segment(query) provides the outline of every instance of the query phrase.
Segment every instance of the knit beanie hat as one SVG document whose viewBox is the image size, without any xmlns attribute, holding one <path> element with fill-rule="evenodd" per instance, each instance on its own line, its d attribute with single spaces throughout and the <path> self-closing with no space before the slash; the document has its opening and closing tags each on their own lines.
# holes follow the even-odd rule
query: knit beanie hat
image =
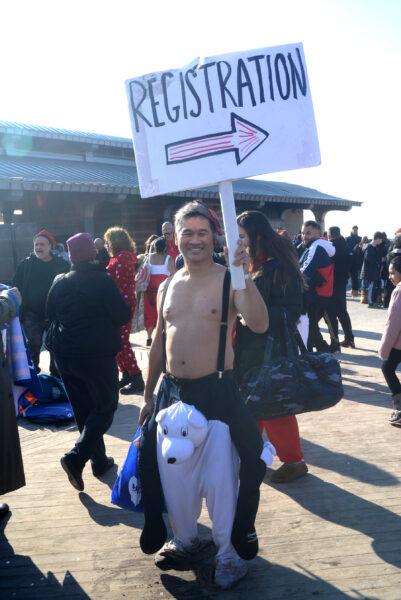
<svg viewBox="0 0 401 600">
<path fill-rule="evenodd" d="M 79 233 L 67 239 L 67 244 L 70 261 L 74 264 L 82 262 L 89 262 L 94 260 L 96 256 L 96 249 L 92 237 L 89 233 Z"/>
<path fill-rule="evenodd" d="M 45 237 L 50 243 L 53 248 L 56 244 L 56 240 L 55 239 L 47 230 L 43 229 L 34 236 L 34 240 L 38 237 Z"/>
</svg>

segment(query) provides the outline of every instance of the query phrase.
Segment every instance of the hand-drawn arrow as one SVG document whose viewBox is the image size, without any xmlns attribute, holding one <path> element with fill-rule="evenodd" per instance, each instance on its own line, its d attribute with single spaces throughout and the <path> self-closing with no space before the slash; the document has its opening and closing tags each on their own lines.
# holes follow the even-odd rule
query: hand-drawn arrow
<svg viewBox="0 0 401 600">
<path fill-rule="evenodd" d="M 184 140 L 165 145 L 167 165 L 174 164 L 234 151 L 237 164 L 241 163 L 265 141 L 269 135 L 269 133 L 235 114 L 231 112 L 231 131 L 218 133 Z"/>
</svg>

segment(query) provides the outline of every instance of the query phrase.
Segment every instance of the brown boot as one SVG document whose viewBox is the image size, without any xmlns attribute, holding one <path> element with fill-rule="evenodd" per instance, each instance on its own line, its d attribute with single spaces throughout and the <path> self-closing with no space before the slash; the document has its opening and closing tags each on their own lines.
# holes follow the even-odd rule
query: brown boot
<svg viewBox="0 0 401 600">
<path fill-rule="evenodd" d="M 361 290 L 361 296 L 360 303 L 364 304 L 368 304 L 368 299 L 367 292 L 365 290 Z"/>
<path fill-rule="evenodd" d="M 307 474 L 308 468 L 304 461 L 297 463 L 285 463 L 275 471 L 271 474 L 270 480 L 275 483 L 285 483 L 290 482 L 294 480 Z"/>
</svg>

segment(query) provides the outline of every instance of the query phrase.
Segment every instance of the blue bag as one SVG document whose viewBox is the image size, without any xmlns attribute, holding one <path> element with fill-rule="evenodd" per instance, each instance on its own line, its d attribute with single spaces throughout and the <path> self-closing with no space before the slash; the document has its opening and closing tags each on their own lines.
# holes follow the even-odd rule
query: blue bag
<svg viewBox="0 0 401 600">
<path fill-rule="evenodd" d="M 118 475 L 111 494 L 111 503 L 135 512 L 143 512 L 142 498 L 138 470 L 138 447 L 134 443 L 139 440 L 143 429 L 139 427 L 129 448 L 127 456 L 121 470 Z"/>
<path fill-rule="evenodd" d="M 44 404 L 58 402 L 64 402 L 68 400 L 64 385 L 61 379 L 57 377 L 50 375 L 41 374 L 38 376 L 42 387 L 42 391 L 37 397 L 37 404 Z"/>
<path fill-rule="evenodd" d="M 73 411 L 70 403 L 68 402 L 61 402 L 40 404 L 36 403 L 26 409 L 23 415 L 30 421 L 37 424 L 50 424 L 61 425 L 68 421 L 74 419 Z"/>
</svg>

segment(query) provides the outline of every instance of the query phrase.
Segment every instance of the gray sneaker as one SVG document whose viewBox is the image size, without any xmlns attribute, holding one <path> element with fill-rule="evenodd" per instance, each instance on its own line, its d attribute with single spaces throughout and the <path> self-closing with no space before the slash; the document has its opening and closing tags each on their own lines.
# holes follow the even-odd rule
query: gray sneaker
<svg viewBox="0 0 401 600">
<path fill-rule="evenodd" d="M 401 422 L 401 410 L 397 410 L 396 408 L 391 414 L 389 418 L 389 423 L 392 424 L 400 424 Z"/>
<path fill-rule="evenodd" d="M 224 560 L 217 560 L 216 565 L 214 578 L 214 582 L 219 588 L 224 590 L 229 589 L 246 576 L 248 569 L 245 561 L 238 556 Z"/>
<path fill-rule="evenodd" d="M 165 544 L 155 556 L 155 565 L 163 571 L 172 569 L 179 571 L 191 570 L 203 562 L 205 562 L 216 554 L 217 548 L 212 540 L 202 540 L 196 539 L 189 547 L 184 547 L 183 543 L 177 538 L 174 538 Z"/>
</svg>

